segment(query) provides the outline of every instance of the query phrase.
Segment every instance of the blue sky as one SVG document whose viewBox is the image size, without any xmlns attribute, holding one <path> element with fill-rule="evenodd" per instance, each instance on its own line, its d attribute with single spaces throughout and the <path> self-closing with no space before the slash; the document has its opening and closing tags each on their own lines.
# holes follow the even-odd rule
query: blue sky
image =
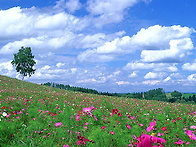
<svg viewBox="0 0 196 147">
<path fill-rule="evenodd" d="M 20 79 L 21 77 L 10 63 L 13 58 L 13 54 L 18 52 L 21 46 L 31 47 L 37 63 L 35 66 L 36 73 L 30 77 L 26 77 L 24 80 L 37 83 L 53 82 L 88 88 L 92 88 L 104 92 L 141 92 L 156 88 L 162 88 L 166 91 L 195 92 L 196 84 L 196 49 L 195 45 L 196 39 L 196 34 L 195 7 L 196 2 L 192 0 L 99 0 L 61 0 L 57 1 L 53 0 L 48 1 L 32 0 L 0 0 L 0 74 Z"/>
</svg>

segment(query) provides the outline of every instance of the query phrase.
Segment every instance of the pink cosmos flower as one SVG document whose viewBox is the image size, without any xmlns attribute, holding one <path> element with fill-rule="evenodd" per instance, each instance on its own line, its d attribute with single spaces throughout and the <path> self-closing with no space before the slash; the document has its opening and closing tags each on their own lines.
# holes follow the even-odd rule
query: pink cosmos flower
<svg viewBox="0 0 196 147">
<path fill-rule="evenodd" d="M 69 145 L 63 145 L 63 147 L 69 147 Z"/>
<path fill-rule="evenodd" d="M 159 144 L 166 143 L 165 139 L 160 138 L 153 136 L 151 139 L 153 143 L 158 143 Z"/>
<path fill-rule="evenodd" d="M 150 122 L 150 126 L 146 128 L 148 129 L 146 129 L 148 133 L 149 132 L 153 129 L 154 129 L 155 125 L 156 125 L 156 121 L 154 119 L 154 122 Z"/>
<path fill-rule="evenodd" d="M 144 124 L 139 124 L 140 127 L 144 126 L 142 125 Z"/>
<path fill-rule="evenodd" d="M 77 143 L 78 147 L 81 143 L 84 145 L 86 145 L 86 142 L 84 141 L 89 141 L 89 139 L 85 139 L 85 137 L 83 136 L 77 136 L 78 142 Z"/>
<path fill-rule="evenodd" d="M 163 143 L 166 143 L 165 139 L 160 138 L 144 134 L 141 135 L 141 136 L 137 138 L 137 139 L 139 143 L 138 142 L 137 147 L 154 147 L 157 145 L 152 146 L 154 145 L 151 143 L 156 143 L 160 145 L 160 147 L 163 146 Z"/>
<path fill-rule="evenodd" d="M 131 125 L 130 127 L 127 123 L 126 126 L 128 129 L 131 129 Z"/>
<path fill-rule="evenodd" d="M 101 129 L 105 129 L 106 127 L 107 126 L 102 126 Z"/>
<path fill-rule="evenodd" d="M 59 127 L 63 124 L 60 122 L 59 122 L 55 123 L 56 128 L 57 127 Z"/>
<path fill-rule="evenodd" d="M 79 121 L 80 117 L 80 114 L 77 114 L 76 117 L 76 121 Z"/>
<path fill-rule="evenodd" d="M 189 129 L 196 129 L 196 126 L 195 125 L 193 125 L 189 127 L 191 128 Z"/>
<path fill-rule="evenodd" d="M 189 142 L 186 143 L 187 145 L 191 143 Z"/>
<path fill-rule="evenodd" d="M 114 132 L 113 131 L 109 132 L 113 135 L 114 135 Z"/>
<path fill-rule="evenodd" d="M 177 140 L 179 141 L 174 143 L 175 144 L 180 145 L 184 143 L 185 142 L 181 140 Z"/>
<path fill-rule="evenodd" d="M 112 112 L 112 114 L 117 114 L 118 113 L 118 109 L 113 109 Z"/>
<path fill-rule="evenodd" d="M 195 140 L 196 140 L 196 138 L 195 134 L 193 134 L 191 130 L 188 130 L 186 133 L 190 139 Z"/>
<path fill-rule="evenodd" d="M 89 107 L 85 107 L 87 108 L 83 108 L 83 112 L 85 112 L 86 113 L 91 111 L 91 108 Z"/>
<path fill-rule="evenodd" d="M 118 113 L 118 116 L 121 117 L 122 117 L 122 113 Z"/>
<path fill-rule="evenodd" d="M 148 147 L 152 147 L 152 143 L 150 138 L 152 137 L 150 135 L 142 134 L 141 136 L 137 138 L 137 139 L 139 143 L 138 142 L 137 147 L 145 147 L 143 146 Z"/>
<path fill-rule="evenodd" d="M 86 121 L 84 125 L 88 125 L 88 121 L 87 123 Z"/>
</svg>

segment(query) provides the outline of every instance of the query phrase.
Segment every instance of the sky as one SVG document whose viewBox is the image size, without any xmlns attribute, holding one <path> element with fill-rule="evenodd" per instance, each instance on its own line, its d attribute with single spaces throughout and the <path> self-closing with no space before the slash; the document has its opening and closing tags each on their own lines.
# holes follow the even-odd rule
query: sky
<svg viewBox="0 0 196 147">
<path fill-rule="evenodd" d="M 196 0 L 58 0 L 50 0 L 46 1 L 40 0 L 0 0 L 0 75 L 4 75 L 15 78 L 21 79 L 20 74 L 16 72 L 15 67 L 10 64 L 14 56 L 22 46 L 27 47 L 31 47 L 36 63 L 34 67 L 37 71 L 30 77 L 25 77 L 25 81 L 36 83 L 40 83 L 53 82 L 68 85 L 94 89 L 101 92 L 116 92 L 120 93 L 133 92 L 143 92 L 151 89 L 162 88 L 167 92 L 176 90 L 182 92 L 196 92 L 196 25 L 195 16 L 196 12 L 195 8 Z"/>
</svg>

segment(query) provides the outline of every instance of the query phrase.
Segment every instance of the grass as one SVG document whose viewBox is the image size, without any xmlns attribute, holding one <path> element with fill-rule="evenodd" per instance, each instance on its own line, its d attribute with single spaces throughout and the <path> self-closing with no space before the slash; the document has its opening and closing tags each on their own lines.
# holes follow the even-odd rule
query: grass
<svg viewBox="0 0 196 147">
<path fill-rule="evenodd" d="M 196 93 L 182 93 L 182 97 L 190 98 L 188 97 L 191 96 L 196 95 Z"/>
<path fill-rule="evenodd" d="M 158 145 L 162 144 L 168 147 L 174 147 L 179 145 L 184 146 L 194 147 L 196 144 L 194 136 L 195 131 L 194 126 L 196 123 L 196 105 L 189 104 L 171 103 L 156 101 L 133 99 L 120 98 L 68 91 L 31 83 L 22 81 L 4 76 L 0 76 L 0 146 L 5 147 L 18 147 L 22 146 L 31 147 L 41 146 L 70 147 L 82 146 L 95 147 L 105 147 L 114 146 L 118 147 L 131 146 L 135 147 L 140 145 L 150 139 L 150 145 Z M 140 138 L 142 135 L 145 139 Z"/>
</svg>

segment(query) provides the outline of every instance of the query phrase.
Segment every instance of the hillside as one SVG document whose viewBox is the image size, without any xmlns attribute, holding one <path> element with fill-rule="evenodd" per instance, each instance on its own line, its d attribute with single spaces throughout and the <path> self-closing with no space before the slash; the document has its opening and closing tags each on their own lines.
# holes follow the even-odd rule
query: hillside
<svg viewBox="0 0 196 147">
<path fill-rule="evenodd" d="M 140 146 L 148 141 L 149 147 L 153 145 L 178 146 L 178 144 L 183 144 L 191 147 L 196 145 L 194 135 L 196 127 L 195 125 L 196 119 L 196 105 L 163 102 L 152 100 L 145 100 L 121 98 L 77 92 L 70 91 L 22 81 L 4 76 L 0 76 L 0 146 L 6 147 L 15 146 L 13 147 L 26 146 L 34 147 L 39 146 L 54 146 L 67 147 L 84 146 L 95 147 L 100 146 L 104 147 L 113 146 Z"/>
</svg>

